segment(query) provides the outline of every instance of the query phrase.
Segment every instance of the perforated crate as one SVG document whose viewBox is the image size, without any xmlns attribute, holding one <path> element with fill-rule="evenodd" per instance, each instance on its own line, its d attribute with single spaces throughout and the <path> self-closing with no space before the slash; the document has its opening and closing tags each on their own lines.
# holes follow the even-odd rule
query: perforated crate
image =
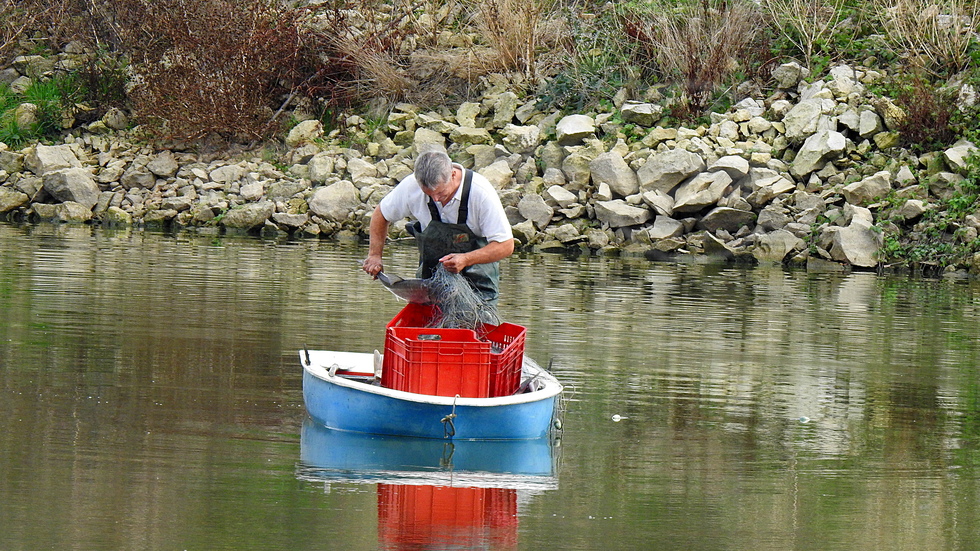
<svg viewBox="0 0 980 551">
<path fill-rule="evenodd" d="M 439 329 L 437 328 L 389 327 L 383 367 L 382 385 L 393 389 L 429 395 L 470 397 L 482 398 L 488 397 L 490 384 L 490 342 L 478 339 L 474 331 L 466 329 Z"/>
<path fill-rule="evenodd" d="M 482 338 L 491 343 L 490 366 L 490 397 L 514 395 L 520 386 L 526 338 L 526 327 L 509 323 L 503 323 L 498 326 L 485 325 L 481 333 L 485 331 Z"/>
</svg>

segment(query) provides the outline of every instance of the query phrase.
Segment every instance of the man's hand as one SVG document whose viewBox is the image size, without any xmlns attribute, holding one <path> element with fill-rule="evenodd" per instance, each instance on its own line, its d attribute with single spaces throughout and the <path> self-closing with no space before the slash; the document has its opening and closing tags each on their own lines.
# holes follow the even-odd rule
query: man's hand
<svg viewBox="0 0 980 551">
<path fill-rule="evenodd" d="M 470 265 L 471 265 L 468 261 L 467 253 L 452 253 L 440 258 L 440 262 L 449 273 L 458 273 Z"/>
<path fill-rule="evenodd" d="M 378 274 L 383 270 L 383 263 L 381 255 L 369 255 L 362 263 L 362 269 L 367 273 L 373 277 L 376 278 Z"/>
</svg>

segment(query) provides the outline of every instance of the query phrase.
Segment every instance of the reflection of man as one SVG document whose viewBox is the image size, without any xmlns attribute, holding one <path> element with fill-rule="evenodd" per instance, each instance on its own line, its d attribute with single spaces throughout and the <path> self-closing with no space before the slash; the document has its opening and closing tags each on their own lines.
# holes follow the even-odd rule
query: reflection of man
<svg viewBox="0 0 980 551">
<path fill-rule="evenodd" d="M 383 250 L 390 223 L 410 216 L 418 220 L 408 229 L 416 238 L 420 256 L 419 278 L 429 278 L 440 263 L 451 273 L 462 273 L 482 298 L 494 305 L 498 297 L 499 261 L 513 253 L 514 243 L 511 227 L 495 190 L 486 178 L 452 162 L 448 155 L 441 151 L 430 151 L 420 155 L 415 163 L 415 172 L 400 182 L 377 206 L 371 218 L 369 255 L 363 264 L 364 271 L 375 277 L 383 268 Z"/>
</svg>

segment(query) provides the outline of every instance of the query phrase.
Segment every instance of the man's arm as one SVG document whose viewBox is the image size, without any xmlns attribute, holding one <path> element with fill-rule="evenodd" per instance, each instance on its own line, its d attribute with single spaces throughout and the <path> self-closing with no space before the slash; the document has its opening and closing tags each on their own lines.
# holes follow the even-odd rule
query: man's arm
<svg viewBox="0 0 980 551">
<path fill-rule="evenodd" d="M 469 266 L 476 264 L 483 264 L 495 262 L 503 259 L 511 255 L 514 250 L 514 239 L 510 239 L 503 241 L 491 241 L 484 247 L 465 253 L 455 253 L 444 256 L 440 260 L 443 266 L 451 273 L 457 273 Z"/>
<path fill-rule="evenodd" d="M 362 267 L 365 272 L 374 277 L 383 270 L 383 252 L 388 233 L 390 222 L 383 216 L 380 205 L 375 208 L 371 218 L 369 233 L 369 254 L 362 264 Z"/>
</svg>

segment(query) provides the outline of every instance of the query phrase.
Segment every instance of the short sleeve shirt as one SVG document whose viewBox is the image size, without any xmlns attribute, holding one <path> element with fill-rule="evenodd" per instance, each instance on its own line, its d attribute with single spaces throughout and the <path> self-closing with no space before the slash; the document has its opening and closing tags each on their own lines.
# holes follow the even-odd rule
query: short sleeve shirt
<svg viewBox="0 0 980 551">
<path fill-rule="evenodd" d="M 512 228 L 507 218 L 496 190 L 484 176 L 474 172 L 469 199 L 469 208 L 466 224 L 477 236 L 484 237 L 489 241 L 502 242 L 513 238 Z M 429 197 L 423 193 L 414 175 L 411 174 L 400 182 L 397 186 L 382 199 L 380 206 L 382 215 L 390 222 L 410 217 L 418 219 L 423 231 L 432 219 L 428 206 Z M 457 223 L 462 189 L 462 183 L 451 200 L 445 205 L 435 203 L 444 223 Z M 453 165 L 462 169 L 459 164 Z"/>
</svg>

